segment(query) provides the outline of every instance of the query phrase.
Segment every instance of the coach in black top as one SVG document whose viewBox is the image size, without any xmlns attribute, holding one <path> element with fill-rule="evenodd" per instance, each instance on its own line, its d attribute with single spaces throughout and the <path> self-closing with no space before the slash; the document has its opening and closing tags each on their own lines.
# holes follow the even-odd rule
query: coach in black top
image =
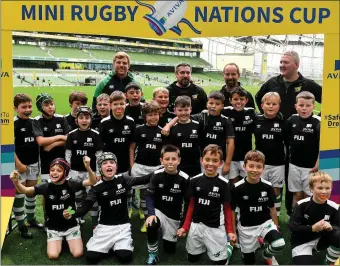
<svg viewBox="0 0 340 266">
<path fill-rule="evenodd" d="M 170 101 L 169 106 L 170 111 L 173 112 L 174 110 L 174 103 L 177 97 L 183 95 L 188 95 L 191 99 L 192 110 L 192 114 L 196 114 L 201 112 L 206 108 L 207 96 L 204 90 L 200 87 L 194 84 L 191 80 L 191 66 L 187 63 L 179 63 L 175 69 L 175 73 L 177 80 L 167 87 L 169 91 L 169 97 Z"/>
<path fill-rule="evenodd" d="M 281 57 L 280 64 L 280 70 L 281 74 L 277 76 L 271 78 L 265 82 L 257 93 L 255 97 L 256 102 L 259 109 L 262 113 L 261 103 L 262 97 L 268 92 L 278 92 L 281 98 L 281 102 L 280 111 L 286 119 L 296 112 L 295 106 L 297 94 L 303 91 L 310 91 L 314 95 L 317 102 L 321 103 L 322 87 L 318 84 L 312 80 L 305 78 L 298 70 L 300 62 L 299 55 L 294 51 L 288 51 Z"/>
<path fill-rule="evenodd" d="M 239 83 L 240 75 L 239 67 L 237 64 L 233 63 L 228 63 L 224 68 L 223 72 L 224 78 L 226 84 L 221 88 L 220 92 L 224 95 L 225 99 L 224 103 L 224 107 L 231 106 L 230 100 L 231 96 L 231 91 L 237 87 L 239 87 L 245 90 L 247 94 L 248 101 L 245 107 L 251 107 L 255 109 L 255 103 L 252 94 L 243 88 L 241 86 L 240 81 Z"/>
</svg>

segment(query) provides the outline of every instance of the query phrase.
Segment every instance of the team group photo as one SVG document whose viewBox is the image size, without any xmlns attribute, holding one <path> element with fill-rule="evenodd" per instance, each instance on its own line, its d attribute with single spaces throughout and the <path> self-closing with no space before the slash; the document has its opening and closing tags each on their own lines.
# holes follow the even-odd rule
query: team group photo
<svg viewBox="0 0 340 266">
<path fill-rule="evenodd" d="M 12 211 L 2 251 L 2 264 L 66 264 L 205 265 L 334 265 L 340 256 L 340 205 L 331 199 L 334 177 L 319 169 L 322 90 L 322 65 L 322 45 L 316 46 L 316 35 L 248 36 L 241 37 L 165 40 L 41 33 L 15 32 L 13 36 L 13 52 L 15 169 L 9 176 L 16 190 Z M 262 45 L 273 54 L 258 54 Z"/>
</svg>

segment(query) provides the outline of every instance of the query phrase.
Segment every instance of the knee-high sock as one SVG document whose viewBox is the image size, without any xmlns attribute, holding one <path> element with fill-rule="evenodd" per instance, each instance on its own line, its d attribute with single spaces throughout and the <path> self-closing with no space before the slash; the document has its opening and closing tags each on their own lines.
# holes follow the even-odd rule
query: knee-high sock
<svg viewBox="0 0 340 266">
<path fill-rule="evenodd" d="M 25 213 L 24 209 L 25 199 L 25 194 L 16 193 L 13 206 L 13 210 L 15 217 L 17 223 L 19 227 L 20 227 L 24 226 L 25 222 Z"/>
<path fill-rule="evenodd" d="M 280 216 L 281 204 L 282 197 L 282 193 L 280 193 L 280 194 L 276 196 L 275 201 L 275 205 L 277 213 L 278 218 Z"/>
<path fill-rule="evenodd" d="M 25 199 L 26 200 L 25 203 L 27 218 L 28 221 L 30 221 L 34 219 L 35 217 L 35 211 L 36 201 L 36 197 L 32 197 L 26 196 Z"/>
<path fill-rule="evenodd" d="M 327 248 L 326 259 L 329 262 L 333 264 L 340 258 L 340 248 L 337 248 L 331 245 Z"/>
</svg>

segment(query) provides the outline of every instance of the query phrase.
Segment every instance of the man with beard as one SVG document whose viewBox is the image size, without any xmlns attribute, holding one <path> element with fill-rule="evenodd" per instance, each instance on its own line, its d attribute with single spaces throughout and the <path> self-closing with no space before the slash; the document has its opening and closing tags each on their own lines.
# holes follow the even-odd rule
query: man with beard
<svg viewBox="0 0 340 266">
<path fill-rule="evenodd" d="M 285 119 L 287 119 L 296 113 L 295 102 L 296 104 L 296 96 L 303 91 L 309 91 L 314 95 L 317 102 L 321 103 L 322 87 L 314 81 L 306 78 L 298 71 L 300 60 L 298 53 L 294 51 L 286 51 L 280 60 L 280 75 L 271 78 L 265 82 L 255 96 L 256 103 L 262 114 L 263 112 L 261 105 L 262 97 L 268 92 L 275 92 L 279 93 L 281 100 L 280 108 L 279 110 Z M 292 201 L 293 195 L 287 188 L 288 171 L 289 161 L 289 155 L 287 155 L 285 168 L 286 194 L 285 205 L 289 216 L 292 212 Z"/>
<path fill-rule="evenodd" d="M 224 78 L 226 84 L 221 88 L 220 92 L 225 96 L 224 107 L 231 106 L 230 100 L 231 98 L 231 92 L 234 88 L 239 87 L 243 89 L 247 92 L 248 103 L 244 106 L 247 107 L 251 107 L 255 109 L 255 103 L 252 94 L 243 88 L 241 86 L 240 81 L 239 83 L 240 75 L 239 67 L 237 64 L 233 63 L 228 63 L 224 68 L 223 72 Z"/>
<path fill-rule="evenodd" d="M 97 102 L 97 98 L 100 94 L 105 93 L 109 95 L 115 91 L 120 91 L 125 92 L 124 90 L 128 83 L 132 82 L 136 82 L 135 78 L 132 72 L 129 71 L 130 65 L 130 58 L 128 54 L 124 52 L 117 52 L 113 59 L 113 70 L 103 79 L 97 84 L 93 98 L 92 107 L 93 112 L 97 112 L 96 108 Z"/>
<path fill-rule="evenodd" d="M 174 110 L 174 104 L 177 97 L 185 95 L 190 97 L 191 101 L 192 109 L 192 114 L 197 114 L 206 109 L 207 100 L 207 96 L 205 91 L 200 87 L 194 84 L 191 80 L 191 68 L 190 64 L 186 63 L 179 63 L 175 68 L 175 75 L 177 80 L 168 86 L 170 103 L 169 104 L 169 109 L 172 113 Z"/>
</svg>

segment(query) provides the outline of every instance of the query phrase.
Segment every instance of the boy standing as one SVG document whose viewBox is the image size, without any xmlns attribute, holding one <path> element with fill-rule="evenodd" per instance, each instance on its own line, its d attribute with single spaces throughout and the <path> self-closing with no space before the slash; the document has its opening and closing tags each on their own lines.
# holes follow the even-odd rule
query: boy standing
<svg viewBox="0 0 340 266">
<path fill-rule="evenodd" d="M 221 113 L 230 119 L 233 125 L 235 134 L 235 148 L 230 168 L 230 171 L 228 176 L 231 181 L 235 183 L 241 178 L 247 177 L 243 167 L 243 161 L 246 153 L 250 150 L 252 150 L 252 128 L 254 120 L 256 114 L 254 108 L 249 107 L 245 107 L 248 102 L 248 92 L 238 86 L 230 92 L 230 100 L 231 106 L 225 107 Z"/>
<path fill-rule="evenodd" d="M 265 163 L 265 167 L 262 178 L 270 182 L 274 188 L 275 194 L 275 204 L 278 216 L 280 216 L 282 189 L 284 181 L 285 165 L 285 158 L 286 154 L 285 149 L 288 145 L 288 140 L 287 121 L 283 120 L 281 113 L 279 113 L 280 103 L 280 97 L 278 93 L 274 92 L 268 92 L 263 96 L 262 103 L 263 115 L 256 115 L 253 128 L 256 150 L 260 151 L 264 154 L 266 159 Z"/>
<path fill-rule="evenodd" d="M 15 94 L 14 101 L 14 108 L 17 114 L 14 118 L 15 153 L 15 166 L 20 174 L 20 181 L 23 186 L 32 187 L 37 184 L 39 172 L 39 147 L 36 141 L 33 133 L 32 124 L 33 119 L 30 117 L 32 113 L 32 100 L 27 94 Z M 25 223 L 24 212 L 25 206 L 26 208 L 27 220 L 30 226 L 42 229 L 43 225 L 37 222 L 35 218 L 35 213 L 36 197 L 29 197 L 16 191 L 15 199 L 13 205 L 13 210 L 20 234 L 24 238 L 32 238 L 32 234 L 28 229 Z M 25 199 L 26 201 L 26 206 L 25 205 Z"/>
<path fill-rule="evenodd" d="M 128 100 L 128 104 L 126 105 L 125 114 L 133 118 L 136 125 L 137 126 L 144 124 L 144 120 L 142 114 L 142 106 L 141 99 L 143 94 L 141 88 L 138 84 L 134 82 L 131 82 L 126 86 L 125 91 L 126 99 Z"/>
<path fill-rule="evenodd" d="M 77 109 L 79 106 L 83 106 L 87 104 L 88 99 L 85 93 L 81 92 L 72 92 L 69 96 L 69 103 L 71 108 L 71 112 L 67 115 L 65 117 L 68 123 L 72 130 L 78 128 L 78 127 L 75 121 L 76 113 Z"/>
<path fill-rule="evenodd" d="M 218 168 L 223 164 L 223 151 L 218 145 L 210 144 L 203 151 L 201 162 L 205 170 L 204 173 L 198 175 L 190 179 L 188 192 L 190 200 L 184 224 L 177 233 L 178 237 L 185 236 L 188 231 L 188 236 L 186 244 L 187 257 L 190 262 L 197 262 L 202 254 L 207 250 L 207 254 L 212 262 L 219 265 L 226 264 L 231 256 L 232 250 L 232 246 L 228 243 L 227 234 L 231 241 L 237 240 L 232 227 L 232 220 L 230 204 L 230 196 L 228 180 L 218 174 Z"/>
<path fill-rule="evenodd" d="M 310 174 L 309 187 L 312 192 L 313 196 L 298 201 L 294 208 L 293 213 L 290 217 L 289 227 L 292 233 L 291 241 L 292 247 L 292 256 L 294 265 L 311 265 L 316 263 L 313 260 L 313 250 L 319 251 L 327 249 L 324 265 L 334 265 L 337 260 L 340 256 L 340 214 L 339 205 L 329 199 L 332 189 L 332 178 L 327 174 L 321 171 Z"/>
<path fill-rule="evenodd" d="M 172 145 L 166 145 L 162 148 L 160 160 L 165 169 L 156 170 L 151 176 L 150 183 L 147 189 L 146 201 L 149 216 L 146 221 L 148 244 L 148 253 L 147 265 L 154 265 L 159 261 L 158 254 L 158 242 L 159 228 L 162 232 L 163 244 L 164 252 L 172 254 L 176 252 L 177 233 L 180 223 L 180 218 L 185 195 L 188 187 L 189 177 L 186 173 L 178 170 L 178 166 L 181 161 L 180 152 L 178 148 Z"/>
<path fill-rule="evenodd" d="M 239 208 L 239 221 L 237 226 L 242 256 L 245 264 L 250 265 L 255 263 L 255 252 L 260 246 L 258 239 L 260 237 L 269 243 L 263 253 L 263 257 L 268 265 L 278 265 L 274 255 L 280 253 L 285 246 L 285 242 L 281 235 L 277 230 L 278 220 L 274 204 L 275 200 L 274 191 L 271 183 L 261 178 L 264 169 L 265 157 L 261 152 L 254 150 L 247 153 L 244 160 L 244 168 L 247 173 L 247 177 L 234 184 L 231 190 L 231 205 L 233 212 L 233 223 L 236 224 L 235 208 Z M 235 225 L 233 230 L 236 230 Z"/>
<path fill-rule="evenodd" d="M 57 158 L 65 158 L 65 150 L 64 145 L 67 137 L 66 135 L 71 130 L 65 118 L 61 115 L 55 114 L 55 105 L 52 96 L 46 93 L 40 93 L 36 99 L 36 103 L 37 109 L 43 114 L 35 118 L 33 122 L 33 132 L 37 142 L 40 147 L 40 155 L 41 169 L 40 174 L 42 182 L 48 182 L 49 178 L 49 171 L 50 165 L 53 160 Z"/>
<path fill-rule="evenodd" d="M 164 141 L 164 137 L 161 133 L 161 128 L 158 124 L 159 120 L 160 108 L 159 103 L 152 101 L 144 104 L 142 108 L 143 116 L 146 122 L 146 123 L 136 128 L 134 139 L 130 146 L 130 159 L 131 175 L 134 177 L 140 177 L 151 173 L 160 168 L 160 163 L 159 159 Z M 147 212 L 145 197 L 145 189 L 140 188 L 140 200 L 141 210 L 139 211 L 140 219 L 144 219 Z M 141 230 L 142 232 L 146 232 L 145 224 L 143 223 Z"/>
<path fill-rule="evenodd" d="M 297 114 L 293 115 L 288 119 L 288 123 L 290 142 L 290 158 L 288 182 L 289 191 L 294 192 L 293 201 L 293 207 L 297 201 L 312 195 L 308 184 L 310 173 L 318 170 L 318 166 L 319 160 L 318 161 L 320 137 L 320 117 L 313 115 L 313 113 L 315 98 L 313 94 L 307 91 L 303 91 L 296 96 L 296 106 Z"/>
<path fill-rule="evenodd" d="M 153 92 L 153 100 L 157 102 L 159 105 L 161 109 L 160 113 L 159 126 L 162 127 L 163 127 L 172 120 L 172 119 L 177 116 L 174 113 L 170 112 L 168 108 L 169 106 L 169 93 L 168 89 L 161 87 L 157 87 L 159 88 L 155 88 Z"/>
<path fill-rule="evenodd" d="M 100 125 L 102 120 L 110 115 L 110 96 L 104 93 L 102 94 L 100 94 L 97 98 L 97 102 L 96 107 L 97 113 L 94 114 L 92 121 L 91 128 L 97 131 L 99 131 Z"/>
<path fill-rule="evenodd" d="M 96 161 L 99 155 L 102 153 L 103 145 L 98 132 L 90 128 L 91 124 L 92 116 L 92 111 L 89 107 L 85 106 L 81 106 L 77 109 L 75 118 L 78 128 L 71 131 L 68 136 L 65 145 L 66 152 L 65 155 L 66 161 L 70 164 L 71 170 L 68 176 L 74 180 L 85 181 L 88 177 L 88 173 L 83 163 L 83 157 L 88 156 L 91 160 L 91 169 L 96 170 Z M 79 209 L 82 200 L 84 197 L 83 192 L 85 191 L 81 190 L 76 193 L 76 205 Z M 92 220 L 92 225 L 96 227 L 96 223 L 98 214 L 98 210 L 93 209 L 91 212 Z M 79 222 L 83 223 L 86 221 L 82 220 Z"/>
<path fill-rule="evenodd" d="M 201 171 L 200 163 L 199 163 L 201 155 L 200 156 L 199 139 L 199 130 L 200 130 L 198 122 L 190 119 L 191 107 L 191 100 L 189 96 L 178 96 L 174 104 L 174 109 L 178 119 L 178 122 L 171 129 L 169 137 L 169 142 L 176 146 L 180 149 L 181 159 L 180 169 L 191 177 L 198 175 Z"/>
</svg>

